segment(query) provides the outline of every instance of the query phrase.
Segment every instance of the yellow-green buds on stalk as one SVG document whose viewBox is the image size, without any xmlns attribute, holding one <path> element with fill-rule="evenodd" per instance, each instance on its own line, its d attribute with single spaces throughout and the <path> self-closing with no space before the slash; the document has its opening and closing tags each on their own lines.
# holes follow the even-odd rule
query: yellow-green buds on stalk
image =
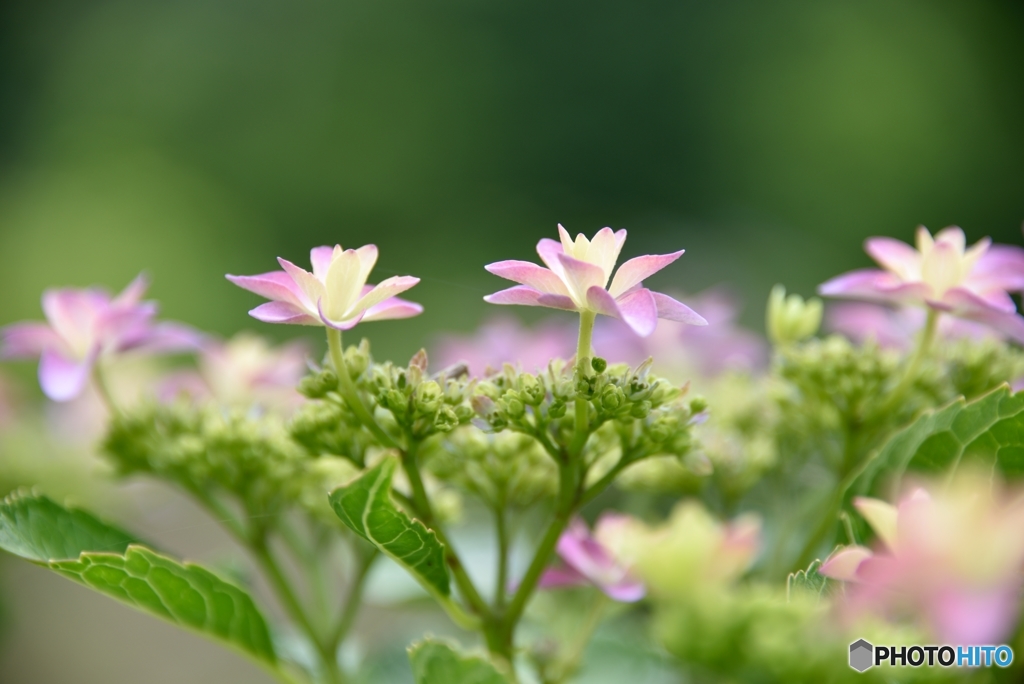
<svg viewBox="0 0 1024 684">
<path fill-rule="evenodd" d="M 786 295 L 785 288 L 781 285 L 777 285 L 772 289 L 767 306 L 766 324 L 768 336 L 775 345 L 782 345 L 797 342 L 813 335 L 818 331 L 822 320 L 823 306 L 820 299 L 812 298 L 805 300 L 797 294 Z"/>
</svg>

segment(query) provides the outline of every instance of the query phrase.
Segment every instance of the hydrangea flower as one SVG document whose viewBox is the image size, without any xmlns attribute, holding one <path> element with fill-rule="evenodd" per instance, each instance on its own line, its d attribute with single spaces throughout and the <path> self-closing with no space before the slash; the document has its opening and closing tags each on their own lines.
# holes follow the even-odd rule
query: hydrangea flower
<svg viewBox="0 0 1024 684">
<path fill-rule="evenodd" d="M 149 283 L 141 274 L 115 298 L 101 288 L 48 290 L 42 296 L 42 306 L 47 322 L 23 322 L 10 325 L 0 331 L 0 358 L 40 358 L 39 380 L 44 393 L 54 401 L 66 401 L 77 397 L 85 387 L 95 364 L 101 358 L 132 350 L 154 353 L 174 352 L 194 349 L 200 344 L 201 335 L 191 328 L 177 323 L 153 323 L 158 308 L 155 302 L 140 301 Z"/>
<path fill-rule="evenodd" d="M 303 341 L 294 341 L 275 348 L 263 338 L 255 334 L 242 332 L 227 341 L 209 340 L 204 343 L 198 360 L 199 370 L 174 374 L 163 383 L 160 395 L 168 399 L 183 393 L 198 398 L 212 398 L 221 403 L 231 405 L 246 405 L 254 403 L 270 407 L 289 408 L 297 404 L 302 398 L 295 388 L 306 372 L 306 360 L 311 352 Z"/>
<path fill-rule="evenodd" d="M 925 310 L 912 308 L 895 308 L 883 305 L 863 302 L 850 302 L 831 306 L 826 311 L 825 320 L 827 328 L 859 343 L 872 339 L 881 347 L 905 350 L 911 348 L 914 335 L 925 326 Z M 987 326 L 963 319 L 943 318 L 938 325 L 938 334 L 948 339 L 971 339 L 976 340 L 999 337 L 998 332 Z"/>
<path fill-rule="evenodd" d="M 461 362 L 466 363 L 472 376 L 483 376 L 488 368 L 498 370 L 506 363 L 518 365 L 524 370 L 530 372 L 546 368 L 552 359 L 572 357 L 576 329 L 557 320 L 546 320 L 532 327 L 527 327 L 513 318 L 497 317 L 487 321 L 470 335 L 446 335 L 439 339 L 431 358 L 438 360 L 439 366 L 445 367 Z"/>
<path fill-rule="evenodd" d="M 564 565 L 546 569 L 538 584 L 539 588 L 553 588 L 571 586 L 595 586 L 612 599 L 624 602 L 635 602 L 644 597 L 646 591 L 643 583 L 632 575 L 628 566 L 619 559 L 612 550 L 612 541 L 623 524 L 628 524 L 629 517 L 615 514 L 604 514 L 596 523 L 593 536 L 584 522 L 578 518 L 574 519 L 560 538 L 556 550 Z"/>
<path fill-rule="evenodd" d="M 1024 500 L 993 489 L 990 478 L 972 474 L 959 477 L 934 496 L 921 487 L 904 496 L 896 507 L 875 499 L 857 498 L 855 506 L 876 532 L 879 542 L 874 550 L 859 546 L 849 546 L 833 554 L 819 570 L 825 576 L 849 582 L 843 609 L 853 615 L 866 611 L 884 615 L 912 615 L 921 617 L 940 642 L 965 644 L 998 643 L 1010 635 L 1019 613 L 1024 561 Z"/>
<path fill-rule="evenodd" d="M 484 267 L 491 273 L 520 284 L 484 297 L 485 301 L 495 304 L 539 306 L 581 312 L 588 311 L 621 319 L 640 336 L 647 336 L 654 332 L 659 318 L 706 326 L 706 320 L 688 307 L 669 296 L 642 287 L 643 280 L 666 267 L 682 255 L 683 250 L 664 255 L 647 255 L 634 258 L 622 264 L 611 278 L 627 233 L 624 229 L 614 232 L 609 228 L 602 229 L 590 240 L 580 233 L 574 242 L 563 227 L 558 225 L 561 242 L 545 238 L 538 243 L 537 252 L 547 268 L 525 261 L 510 260 L 493 263 Z"/>
<path fill-rule="evenodd" d="M 304 325 L 321 325 L 344 331 L 352 328 L 361 322 L 412 317 L 422 312 L 422 306 L 394 296 L 418 284 L 419 279 L 411 276 L 393 276 L 372 287 L 366 281 L 377 260 L 378 251 L 374 244 L 344 251 L 340 245 L 312 248 L 310 256 L 313 272 L 307 271 L 282 258 L 277 258 L 283 270 L 252 276 L 226 275 L 227 279 L 238 286 L 271 300 L 250 311 L 250 315 L 263 322 Z"/>
<path fill-rule="evenodd" d="M 1024 318 L 1019 316 L 1010 293 L 1024 291 L 1024 249 L 1008 245 L 993 245 L 987 237 L 967 249 L 963 230 L 954 226 L 943 229 L 934 237 L 923 225 L 917 230 L 916 249 L 898 240 L 885 237 L 868 238 L 864 250 L 886 270 L 864 269 L 851 272 L 828 281 L 819 287 L 819 293 L 825 296 L 858 299 L 890 304 L 920 306 L 990 326 L 1019 342 L 1024 342 Z"/>
</svg>

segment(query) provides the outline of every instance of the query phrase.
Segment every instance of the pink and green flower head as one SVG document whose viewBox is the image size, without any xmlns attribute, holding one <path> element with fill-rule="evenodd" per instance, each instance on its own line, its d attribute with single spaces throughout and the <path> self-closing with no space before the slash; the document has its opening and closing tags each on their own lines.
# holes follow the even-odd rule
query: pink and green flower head
<svg viewBox="0 0 1024 684">
<path fill-rule="evenodd" d="M 864 249 L 884 270 L 864 269 L 851 272 L 828 281 L 819 287 L 819 293 L 825 296 L 872 301 L 881 303 L 918 306 L 984 324 L 1019 342 L 1024 342 L 1024 319 L 1019 315 L 1010 293 L 1024 291 L 1024 249 L 1009 245 L 993 245 L 988 237 L 967 248 L 963 231 L 956 226 L 945 228 L 934 237 L 922 225 L 917 232 L 916 248 L 897 240 L 885 237 L 868 238 Z"/>
<path fill-rule="evenodd" d="M 554 588 L 572 586 L 594 586 L 614 600 L 624 602 L 635 602 L 643 598 L 646 592 L 644 584 L 632 574 L 628 565 L 616 555 L 613 549 L 615 539 L 620 528 L 630 520 L 627 516 L 605 513 L 596 523 L 593 536 L 581 518 L 574 519 L 559 539 L 556 551 L 563 564 L 546 569 L 539 582 L 539 588 Z"/>
<path fill-rule="evenodd" d="M 153 321 L 158 309 L 155 302 L 140 300 L 149 284 L 141 274 L 115 298 L 101 288 L 48 290 L 42 296 L 42 306 L 47 322 L 19 322 L 0 330 L 0 358 L 40 358 L 39 380 L 44 393 L 54 401 L 66 401 L 77 397 L 85 387 L 95 364 L 102 358 L 133 350 L 142 352 L 161 353 L 184 351 L 198 348 L 203 338 L 198 332 L 182 324 Z"/>
<path fill-rule="evenodd" d="M 614 231 L 605 227 L 590 240 L 580 233 L 573 241 L 563 227 L 558 225 L 561 242 L 545 238 L 538 243 L 537 251 L 546 268 L 530 262 L 510 260 L 493 263 L 485 267 L 489 272 L 520 284 L 485 297 L 485 301 L 495 304 L 538 306 L 581 312 L 592 312 L 621 319 L 636 333 L 646 337 L 654 332 L 658 318 L 705 326 L 706 320 L 688 307 L 669 296 L 643 287 L 644 280 L 672 263 L 683 254 L 682 250 L 670 254 L 640 256 L 623 263 L 612 277 L 626 234 L 625 230 Z"/>
<path fill-rule="evenodd" d="M 361 322 L 412 317 L 422 312 L 422 306 L 394 296 L 418 284 L 419 279 L 411 276 L 394 276 L 374 286 L 366 282 L 377 260 L 378 251 L 374 244 L 344 251 L 340 245 L 316 247 L 311 250 L 312 273 L 282 258 L 277 258 L 283 270 L 252 276 L 225 276 L 233 283 L 270 300 L 248 312 L 258 320 L 269 323 L 325 326 L 339 330 L 349 330 Z"/>
</svg>

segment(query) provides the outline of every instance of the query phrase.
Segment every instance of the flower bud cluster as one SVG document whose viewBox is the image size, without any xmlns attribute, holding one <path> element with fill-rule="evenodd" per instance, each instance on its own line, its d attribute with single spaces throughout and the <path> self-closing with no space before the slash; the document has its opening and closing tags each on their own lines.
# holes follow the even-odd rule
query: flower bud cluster
<svg viewBox="0 0 1024 684">
<path fill-rule="evenodd" d="M 362 382 L 365 389 L 375 400 L 377 405 L 387 410 L 401 429 L 410 433 L 417 439 L 423 439 L 433 434 L 449 432 L 457 427 L 468 423 L 474 415 L 468 401 L 471 383 L 463 367 L 447 369 L 433 376 L 427 374 L 428 361 L 426 351 L 420 350 L 410 361 L 409 365 L 403 369 L 390 363 L 372 365 Z"/>
<path fill-rule="evenodd" d="M 270 415 L 257 416 L 237 411 L 227 411 L 211 406 L 199 408 L 180 401 L 170 406 L 149 406 L 113 419 L 103 445 L 105 453 L 121 475 L 144 473 L 178 484 L 187 490 L 232 495 L 253 520 L 275 513 L 304 498 L 313 501 L 302 488 L 311 483 L 310 472 L 315 469 L 315 458 L 290 439 L 284 425 Z M 318 490 L 319 507 L 323 506 L 323 490 Z"/>
</svg>

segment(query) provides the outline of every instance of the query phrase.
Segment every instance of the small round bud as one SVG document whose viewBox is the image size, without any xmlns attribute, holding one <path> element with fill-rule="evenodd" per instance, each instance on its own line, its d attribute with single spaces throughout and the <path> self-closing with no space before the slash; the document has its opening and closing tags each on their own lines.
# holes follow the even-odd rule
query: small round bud
<svg viewBox="0 0 1024 684">
<path fill-rule="evenodd" d="M 549 418 L 558 419 L 565 416 L 567 408 L 564 402 L 555 400 L 549 407 L 548 412 Z"/>
<path fill-rule="evenodd" d="M 646 418 L 649 415 L 652 408 L 651 402 L 645 400 L 633 404 L 630 410 L 630 415 L 635 418 L 640 419 Z"/>
<path fill-rule="evenodd" d="M 608 364 L 606 360 L 600 357 L 594 357 L 591 361 L 591 365 L 594 371 L 598 373 L 603 373 L 606 369 Z"/>
<path fill-rule="evenodd" d="M 422 383 L 418 386 L 415 392 L 414 404 L 417 411 L 426 414 L 432 414 L 437 411 L 442 401 L 443 393 L 437 382 L 431 380 Z"/>
<path fill-rule="evenodd" d="M 823 305 L 820 299 L 814 298 L 805 300 L 797 294 L 786 295 L 785 288 L 781 285 L 776 285 L 772 290 L 768 301 L 766 319 L 767 333 L 772 342 L 778 345 L 794 343 L 813 335 L 818 331 L 822 319 Z"/>
</svg>

